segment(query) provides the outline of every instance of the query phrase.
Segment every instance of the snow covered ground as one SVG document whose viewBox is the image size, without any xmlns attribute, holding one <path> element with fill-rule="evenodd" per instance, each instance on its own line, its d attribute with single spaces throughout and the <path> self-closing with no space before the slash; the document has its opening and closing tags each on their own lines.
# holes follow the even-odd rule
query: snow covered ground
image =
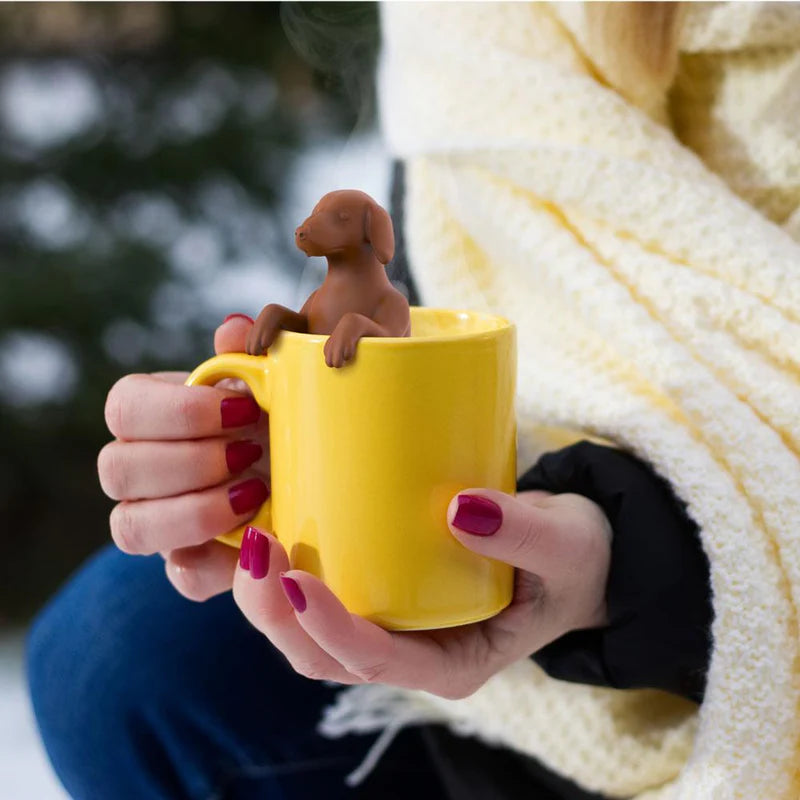
<svg viewBox="0 0 800 800">
<path fill-rule="evenodd" d="M 23 651 L 24 631 L 0 632 L 0 797 L 4 800 L 66 800 L 67 796 L 54 776 L 38 737 L 25 685 L 23 671 Z"/>
</svg>

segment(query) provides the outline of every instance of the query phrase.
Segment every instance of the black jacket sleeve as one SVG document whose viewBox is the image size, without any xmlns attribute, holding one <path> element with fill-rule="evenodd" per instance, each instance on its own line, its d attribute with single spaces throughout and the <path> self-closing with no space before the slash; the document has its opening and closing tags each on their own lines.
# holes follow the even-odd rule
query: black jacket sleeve
<svg viewBox="0 0 800 800">
<path fill-rule="evenodd" d="M 583 441 L 544 456 L 518 480 L 517 490 L 545 489 L 554 493 L 577 493 L 592 499 L 604 509 L 613 530 L 611 561 L 606 594 L 609 622 L 607 627 L 569 632 L 531 656 L 553 678 L 618 688 L 658 688 L 701 703 L 711 645 L 712 606 L 708 562 L 700 544 L 698 529 L 668 485 L 649 465 L 627 452 Z"/>
<path fill-rule="evenodd" d="M 708 562 L 702 550 L 697 528 L 667 484 L 644 462 L 622 451 L 584 441 L 543 457 L 519 480 L 517 490 L 544 489 L 556 493 L 574 492 L 589 497 L 603 508 L 613 529 L 612 558 L 606 593 L 610 623 L 606 628 L 570 632 L 531 656 L 553 678 L 618 688 L 658 688 L 701 702 L 709 657 L 712 612 Z M 405 290 L 412 306 L 420 302 L 407 260 L 403 224 L 405 187 L 403 161 L 393 162 L 390 208 L 395 230 L 395 255 L 387 270 L 391 280 Z"/>
</svg>

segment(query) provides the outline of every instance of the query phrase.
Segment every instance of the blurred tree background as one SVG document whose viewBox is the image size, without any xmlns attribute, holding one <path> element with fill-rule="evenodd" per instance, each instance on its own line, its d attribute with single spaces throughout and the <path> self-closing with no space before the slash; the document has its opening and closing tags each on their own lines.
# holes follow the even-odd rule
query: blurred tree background
<svg viewBox="0 0 800 800">
<path fill-rule="evenodd" d="M 379 41 L 377 10 L 373 3 L 155 4 L 5 3 L 0 10 L 0 624 L 25 620 L 89 553 L 108 540 L 108 514 L 113 504 L 100 491 L 96 473 L 96 453 L 110 437 L 103 420 L 104 399 L 113 382 L 125 373 L 189 368 L 211 354 L 213 330 L 228 312 L 255 312 L 267 301 L 295 304 L 304 257 L 293 248 L 292 230 L 311 208 L 290 209 L 297 160 L 310 148 L 332 137 L 347 138 L 374 127 L 373 70 Z"/>
</svg>

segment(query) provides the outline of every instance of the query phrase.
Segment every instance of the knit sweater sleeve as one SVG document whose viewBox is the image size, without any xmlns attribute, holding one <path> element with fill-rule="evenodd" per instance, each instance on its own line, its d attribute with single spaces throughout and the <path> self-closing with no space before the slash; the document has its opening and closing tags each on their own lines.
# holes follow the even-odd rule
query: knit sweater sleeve
<svg viewBox="0 0 800 800">
<path fill-rule="evenodd" d="M 570 632 L 536 652 L 532 658 L 553 678 L 621 689 L 658 688 L 701 702 L 711 648 L 710 631 L 712 612 L 708 562 L 700 544 L 697 527 L 670 488 L 646 463 L 626 452 L 584 440 L 561 450 L 543 455 L 518 481 L 517 491 L 542 489 L 557 493 L 578 493 L 598 503 L 607 515 L 613 532 L 611 561 L 606 593 L 609 622 L 607 627 Z"/>
<path fill-rule="evenodd" d="M 573 4 L 520 3 L 386 3 L 381 5 L 383 40 L 378 82 L 382 129 L 389 152 L 407 164 L 404 230 L 409 263 L 425 305 L 485 309 L 513 320 L 518 334 L 517 413 L 521 464 L 533 457 L 552 428 L 610 441 L 650 465 L 685 505 L 708 555 L 714 607 L 713 646 L 695 727 L 680 713 L 681 697 L 657 692 L 662 716 L 654 716 L 652 691 L 621 691 L 554 680 L 529 659 L 518 669 L 499 674 L 483 690 L 447 709 L 470 721 L 478 732 L 534 755 L 588 787 L 621 797 L 658 790 L 669 796 L 797 797 L 796 765 L 800 744 L 800 643 L 796 616 L 800 603 L 800 415 L 800 243 L 742 197 L 678 137 L 653 97 L 644 110 L 611 85 L 579 31 L 563 14 Z M 742 50 L 721 88 L 736 106 L 760 95 L 765 65 L 756 54 Z M 731 3 L 743 37 L 751 27 L 747 18 L 759 4 Z M 579 706 L 588 710 L 579 726 L 592 745 L 561 747 L 575 740 Z M 736 114 L 724 120 L 727 145 L 738 147 Z M 507 699 L 509 719 L 492 728 L 491 720 Z M 702 112 L 686 92 L 682 117 Z M 736 157 L 758 158 L 758 152 L 737 150 Z M 757 124 L 773 125 L 767 110 Z M 789 69 L 774 77 L 785 84 Z"/>
<path fill-rule="evenodd" d="M 612 557 L 607 587 L 608 627 L 572 632 L 540 649 L 532 658 L 553 678 L 621 689 L 658 688 L 701 702 L 711 648 L 710 633 L 712 610 L 708 562 L 701 545 L 697 526 L 668 485 L 647 463 L 626 452 L 584 441 L 542 456 L 517 481 L 517 492 L 540 488 L 555 493 L 573 492 L 590 498 L 602 507 L 613 529 Z M 417 289 L 407 261 L 402 212 L 405 187 L 403 163 L 397 160 L 392 166 L 390 209 L 396 233 L 396 249 L 390 272 L 393 281 L 403 289 L 413 303 L 418 302 Z"/>
</svg>

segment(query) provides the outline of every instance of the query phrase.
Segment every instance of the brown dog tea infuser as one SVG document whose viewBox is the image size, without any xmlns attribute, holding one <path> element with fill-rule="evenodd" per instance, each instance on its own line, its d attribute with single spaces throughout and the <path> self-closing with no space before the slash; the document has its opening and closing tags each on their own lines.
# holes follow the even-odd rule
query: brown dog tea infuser
<svg viewBox="0 0 800 800">
<path fill-rule="evenodd" d="M 314 334 L 331 334 L 324 347 L 325 362 L 330 367 L 340 367 L 353 359 L 359 339 L 363 337 L 406 337 L 410 335 L 410 314 L 408 300 L 391 283 L 384 268 L 394 255 L 394 232 L 389 214 L 366 193 L 356 190 L 337 190 L 324 195 L 307 218 L 295 231 L 295 244 L 308 256 L 325 256 L 329 265 L 323 285 L 309 296 L 298 313 L 275 303 L 265 306 L 258 316 L 246 342 L 246 353 L 260 356 L 270 347 L 280 330 Z"/>
</svg>

